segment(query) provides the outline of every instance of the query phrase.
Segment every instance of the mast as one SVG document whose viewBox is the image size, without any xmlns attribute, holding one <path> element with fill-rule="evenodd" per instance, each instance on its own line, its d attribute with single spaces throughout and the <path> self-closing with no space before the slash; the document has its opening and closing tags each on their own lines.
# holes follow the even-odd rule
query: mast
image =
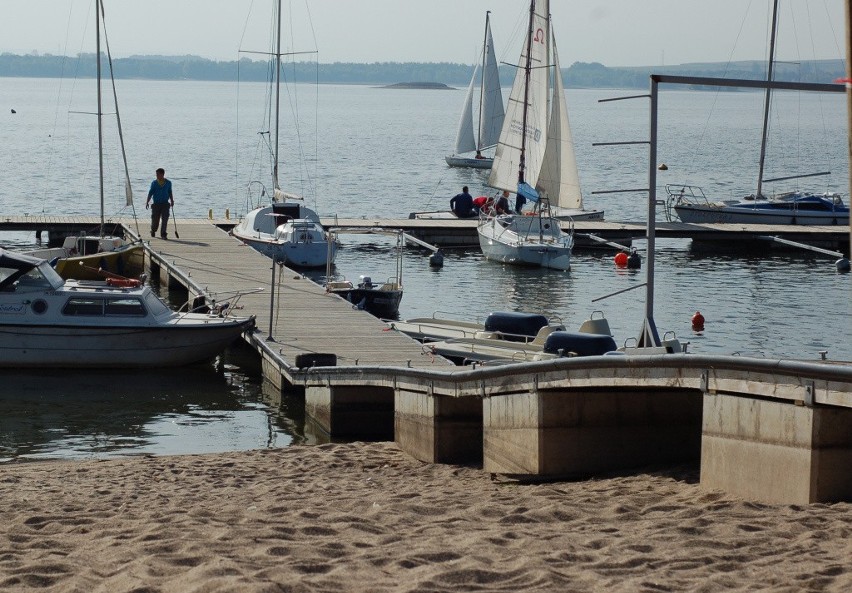
<svg viewBox="0 0 852 593">
<path fill-rule="evenodd" d="M 484 89 L 485 77 L 485 72 L 488 47 L 487 43 L 489 28 L 489 19 L 490 11 L 486 11 L 486 15 L 485 30 L 483 40 L 482 58 L 481 62 L 480 81 L 479 117 L 477 129 L 477 138 L 476 147 L 479 152 L 482 148 L 482 128 L 483 112 L 485 88 Z"/>
<path fill-rule="evenodd" d="M 527 40 L 527 55 L 525 67 L 524 82 L 524 101 L 522 114 L 522 128 L 518 178 L 518 184 L 525 183 L 524 175 L 526 166 L 525 161 L 529 98 L 529 87 L 531 71 L 532 50 L 532 46 L 534 31 L 535 0 L 531 0 Z"/>
<path fill-rule="evenodd" d="M 97 91 L 97 112 L 98 134 L 99 172 L 100 215 L 100 223 L 99 236 L 104 237 L 104 183 L 103 160 L 103 140 L 102 117 L 101 65 L 100 30 L 100 0 L 95 0 L 96 34 L 96 69 Z"/>
<path fill-rule="evenodd" d="M 762 195 L 762 189 L 764 165 L 768 133 L 769 116 L 771 97 L 771 88 L 767 86 L 765 92 L 764 113 L 761 144 L 759 163 L 759 169 L 755 199 L 759 199 Z M 776 37 L 778 0 L 773 0 L 773 8 L 771 25 L 769 55 L 767 77 L 767 82 L 771 83 L 773 79 L 774 58 Z"/>
<path fill-rule="evenodd" d="M 276 43 L 275 66 L 276 71 L 275 78 L 276 89 L 275 90 L 275 110 L 274 151 L 273 176 L 273 192 L 272 201 L 276 201 L 277 197 L 274 191 L 280 189 L 278 173 L 279 153 L 279 123 L 280 101 L 280 75 L 281 67 L 280 63 L 281 53 L 281 0 L 278 0 L 276 12 Z"/>
</svg>

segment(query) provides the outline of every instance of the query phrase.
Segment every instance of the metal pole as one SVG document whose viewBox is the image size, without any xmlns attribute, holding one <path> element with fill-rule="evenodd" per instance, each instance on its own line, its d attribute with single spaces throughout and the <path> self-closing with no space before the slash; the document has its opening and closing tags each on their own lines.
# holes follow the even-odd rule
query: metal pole
<svg viewBox="0 0 852 593">
<path fill-rule="evenodd" d="M 97 90 L 97 113 L 98 135 L 99 163 L 99 182 L 100 204 L 100 223 L 99 236 L 104 237 L 104 185 L 103 162 L 103 141 L 102 118 L 101 62 L 100 31 L 100 0 L 96 0 L 95 5 L 96 27 L 96 68 Z"/>
<path fill-rule="evenodd" d="M 274 314 L 275 288 L 275 270 L 276 262 L 274 258 L 272 258 L 271 273 L 270 307 L 270 311 L 269 330 L 268 335 L 266 339 L 268 341 L 274 341 L 272 334 Z"/>
<path fill-rule="evenodd" d="M 762 195 L 763 176 L 766 150 L 768 135 L 769 115 L 771 99 L 771 89 L 768 85 L 765 91 L 764 113 L 759 164 L 759 169 L 755 199 L 760 199 Z M 778 0 L 774 0 L 773 5 L 772 19 L 770 37 L 769 58 L 767 76 L 767 82 L 772 83 L 773 73 L 777 19 Z"/>
<path fill-rule="evenodd" d="M 654 320 L 655 229 L 656 189 L 657 133 L 658 83 L 653 75 L 651 79 L 650 104 L 649 163 L 649 186 L 648 190 L 647 239 L 646 288 L 645 318 L 640 336 L 637 341 L 639 347 L 656 347 L 660 345 L 659 337 Z"/>
<path fill-rule="evenodd" d="M 274 177 L 272 202 L 276 201 L 275 189 L 279 189 L 279 172 L 278 168 L 279 164 L 279 124 L 280 102 L 280 82 L 281 60 L 281 1 L 278 0 L 276 12 L 276 44 L 275 67 L 276 68 L 275 79 L 276 86 L 275 93 L 275 120 L 273 178 Z"/>
<path fill-rule="evenodd" d="M 852 0 L 845 1 L 846 23 L 846 76 L 847 80 L 846 84 L 847 102 L 847 127 L 852 126 Z M 852 132 L 848 131 L 847 134 L 849 162 L 852 163 Z M 852 200 L 852 176 L 849 177 L 849 199 Z M 850 246 L 852 246 L 852 218 L 850 218 Z"/>
</svg>

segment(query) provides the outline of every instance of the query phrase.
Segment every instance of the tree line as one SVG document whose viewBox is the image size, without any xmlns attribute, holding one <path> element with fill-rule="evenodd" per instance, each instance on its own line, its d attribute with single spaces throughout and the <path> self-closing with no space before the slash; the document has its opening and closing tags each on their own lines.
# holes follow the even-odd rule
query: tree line
<svg viewBox="0 0 852 593">
<path fill-rule="evenodd" d="M 297 82 L 304 82 L 383 85 L 405 82 L 442 83 L 453 86 L 467 86 L 474 67 L 465 64 L 416 62 L 344 63 L 295 62 L 284 64 L 282 70 L 283 78 Z M 736 78 L 761 80 L 766 77 L 766 64 L 760 60 L 729 63 L 699 63 L 668 66 L 628 67 L 609 67 L 599 63 L 576 62 L 562 71 L 565 84 L 570 87 L 599 88 L 648 88 L 650 74 Z M 265 81 L 271 78 L 270 64 L 246 58 L 233 61 L 216 61 L 194 56 L 134 56 L 113 60 L 116 78 L 167 80 L 246 81 Z M 93 54 L 82 54 L 72 57 L 46 55 L 19 55 L 4 53 L 0 55 L 0 77 L 95 77 L 96 66 Z M 814 60 L 791 64 L 777 64 L 775 79 L 795 82 L 826 83 L 845 76 L 845 66 L 842 60 Z M 514 67 L 503 64 L 499 69 L 503 86 L 511 86 L 515 71 Z M 103 69 L 108 67 L 106 58 L 102 57 Z"/>
</svg>

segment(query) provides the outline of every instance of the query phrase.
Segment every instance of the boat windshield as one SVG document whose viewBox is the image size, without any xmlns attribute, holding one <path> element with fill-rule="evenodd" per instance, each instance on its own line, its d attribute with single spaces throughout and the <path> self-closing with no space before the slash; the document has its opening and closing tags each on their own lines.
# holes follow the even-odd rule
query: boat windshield
<svg viewBox="0 0 852 593">
<path fill-rule="evenodd" d="M 146 291 L 144 298 L 144 302 L 146 307 L 151 314 L 155 316 L 159 316 L 171 312 L 171 309 L 152 292 Z"/>
<path fill-rule="evenodd" d="M 44 261 L 26 271 L 24 266 L 12 266 L 0 265 L 0 290 L 7 292 L 33 292 L 59 289 L 64 285 L 64 281 L 47 262 Z"/>
</svg>

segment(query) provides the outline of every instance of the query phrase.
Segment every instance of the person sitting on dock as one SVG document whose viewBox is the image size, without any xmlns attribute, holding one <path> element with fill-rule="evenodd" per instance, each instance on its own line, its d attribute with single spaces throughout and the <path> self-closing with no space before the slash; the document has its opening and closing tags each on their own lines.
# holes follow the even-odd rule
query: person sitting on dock
<svg viewBox="0 0 852 593">
<path fill-rule="evenodd" d="M 481 214 L 490 215 L 493 210 L 493 205 L 494 201 L 492 197 L 482 196 L 473 199 L 473 206 L 477 214 Z"/>
<path fill-rule="evenodd" d="M 464 186 L 462 189 L 462 193 L 455 195 L 450 201 L 450 208 L 457 217 L 462 218 L 469 218 L 477 215 L 477 214 L 474 208 L 474 201 L 468 190 L 468 186 Z"/>
</svg>

